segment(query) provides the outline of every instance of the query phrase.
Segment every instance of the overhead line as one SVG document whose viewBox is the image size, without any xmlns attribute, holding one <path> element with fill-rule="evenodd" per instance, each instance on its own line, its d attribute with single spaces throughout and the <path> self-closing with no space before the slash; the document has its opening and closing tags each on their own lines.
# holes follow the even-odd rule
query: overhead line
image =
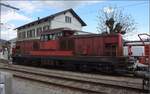
<svg viewBox="0 0 150 94">
<path fill-rule="evenodd" d="M 122 8 L 129 7 L 136 6 L 144 4 L 149 4 L 146 2 L 142 2 L 144 3 L 139 3 L 131 4 L 123 6 L 116 7 L 118 8 Z M 82 14 L 90 14 L 95 12 L 97 11 L 90 11 L 86 13 L 79 13 Z"/>
<path fill-rule="evenodd" d="M 20 9 L 15 7 L 2 3 L 0 3 L 0 5 L 2 5 L 6 7 L 12 8 L 13 9 L 18 10 Z"/>
<path fill-rule="evenodd" d="M 121 8 L 124 7 L 122 8 L 126 7 L 130 7 L 139 5 L 148 4 L 147 2 L 144 2 L 142 3 L 130 4 L 129 5 L 121 6 L 119 7 Z"/>
</svg>

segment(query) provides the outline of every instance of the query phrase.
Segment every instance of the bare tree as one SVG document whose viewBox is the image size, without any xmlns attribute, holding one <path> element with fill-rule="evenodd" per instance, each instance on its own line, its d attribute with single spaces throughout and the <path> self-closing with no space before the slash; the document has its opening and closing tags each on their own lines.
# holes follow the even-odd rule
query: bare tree
<svg viewBox="0 0 150 94">
<path fill-rule="evenodd" d="M 125 34 L 131 32 L 133 32 L 136 28 L 136 24 L 135 22 L 130 15 L 125 15 L 122 10 L 116 7 L 106 7 L 102 10 L 101 10 L 99 14 L 101 14 L 98 17 L 98 24 L 97 31 L 100 33 L 118 33 Z"/>
</svg>

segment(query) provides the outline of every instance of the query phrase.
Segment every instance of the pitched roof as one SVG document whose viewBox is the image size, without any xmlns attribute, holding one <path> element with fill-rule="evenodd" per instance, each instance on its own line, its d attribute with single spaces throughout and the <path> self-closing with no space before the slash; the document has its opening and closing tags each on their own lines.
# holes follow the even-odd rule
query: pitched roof
<svg viewBox="0 0 150 94">
<path fill-rule="evenodd" d="M 21 29 L 21 28 L 26 26 L 29 25 L 35 24 L 35 23 L 43 21 L 49 19 L 53 19 L 54 17 L 64 13 L 68 12 L 68 11 L 72 13 L 75 18 L 76 16 L 76 19 L 80 22 L 82 26 L 86 26 L 86 24 L 75 12 L 72 8 L 65 10 L 51 15 L 40 19 L 34 21 L 21 26 L 14 29 Z"/>
</svg>

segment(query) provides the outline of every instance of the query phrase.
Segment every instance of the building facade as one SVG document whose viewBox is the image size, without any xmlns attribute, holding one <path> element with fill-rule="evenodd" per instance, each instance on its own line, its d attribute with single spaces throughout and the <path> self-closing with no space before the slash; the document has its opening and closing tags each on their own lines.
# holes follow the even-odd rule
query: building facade
<svg viewBox="0 0 150 94">
<path fill-rule="evenodd" d="M 23 40 L 38 39 L 40 38 L 40 33 L 44 31 L 51 30 L 49 29 L 62 28 L 69 28 L 75 30 L 80 30 L 78 31 L 82 30 L 82 27 L 87 25 L 86 24 L 76 13 L 75 13 L 73 9 L 70 9 L 63 11 L 40 19 L 39 17 L 38 20 L 34 21 L 24 25 L 17 28 L 16 27 L 17 31 L 17 33 L 18 39 L 16 40 Z"/>
</svg>

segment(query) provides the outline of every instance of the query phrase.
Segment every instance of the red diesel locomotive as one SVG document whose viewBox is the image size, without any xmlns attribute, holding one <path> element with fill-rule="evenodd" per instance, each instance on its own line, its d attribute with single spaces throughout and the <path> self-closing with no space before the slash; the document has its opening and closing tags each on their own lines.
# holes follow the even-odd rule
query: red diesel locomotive
<svg viewBox="0 0 150 94">
<path fill-rule="evenodd" d="M 16 44 L 16 48 L 14 49 L 12 59 L 13 57 L 13 63 L 18 64 L 32 65 L 43 66 L 43 65 L 57 67 L 63 67 L 72 69 L 91 70 L 96 70 L 114 72 L 126 71 L 133 64 L 128 56 L 123 56 L 123 42 L 121 34 L 92 34 L 80 35 L 76 35 L 77 30 L 72 30 L 65 28 L 61 28 L 57 29 L 54 29 L 47 31 L 41 33 L 41 38 L 38 40 L 31 40 L 17 41 Z"/>
</svg>

